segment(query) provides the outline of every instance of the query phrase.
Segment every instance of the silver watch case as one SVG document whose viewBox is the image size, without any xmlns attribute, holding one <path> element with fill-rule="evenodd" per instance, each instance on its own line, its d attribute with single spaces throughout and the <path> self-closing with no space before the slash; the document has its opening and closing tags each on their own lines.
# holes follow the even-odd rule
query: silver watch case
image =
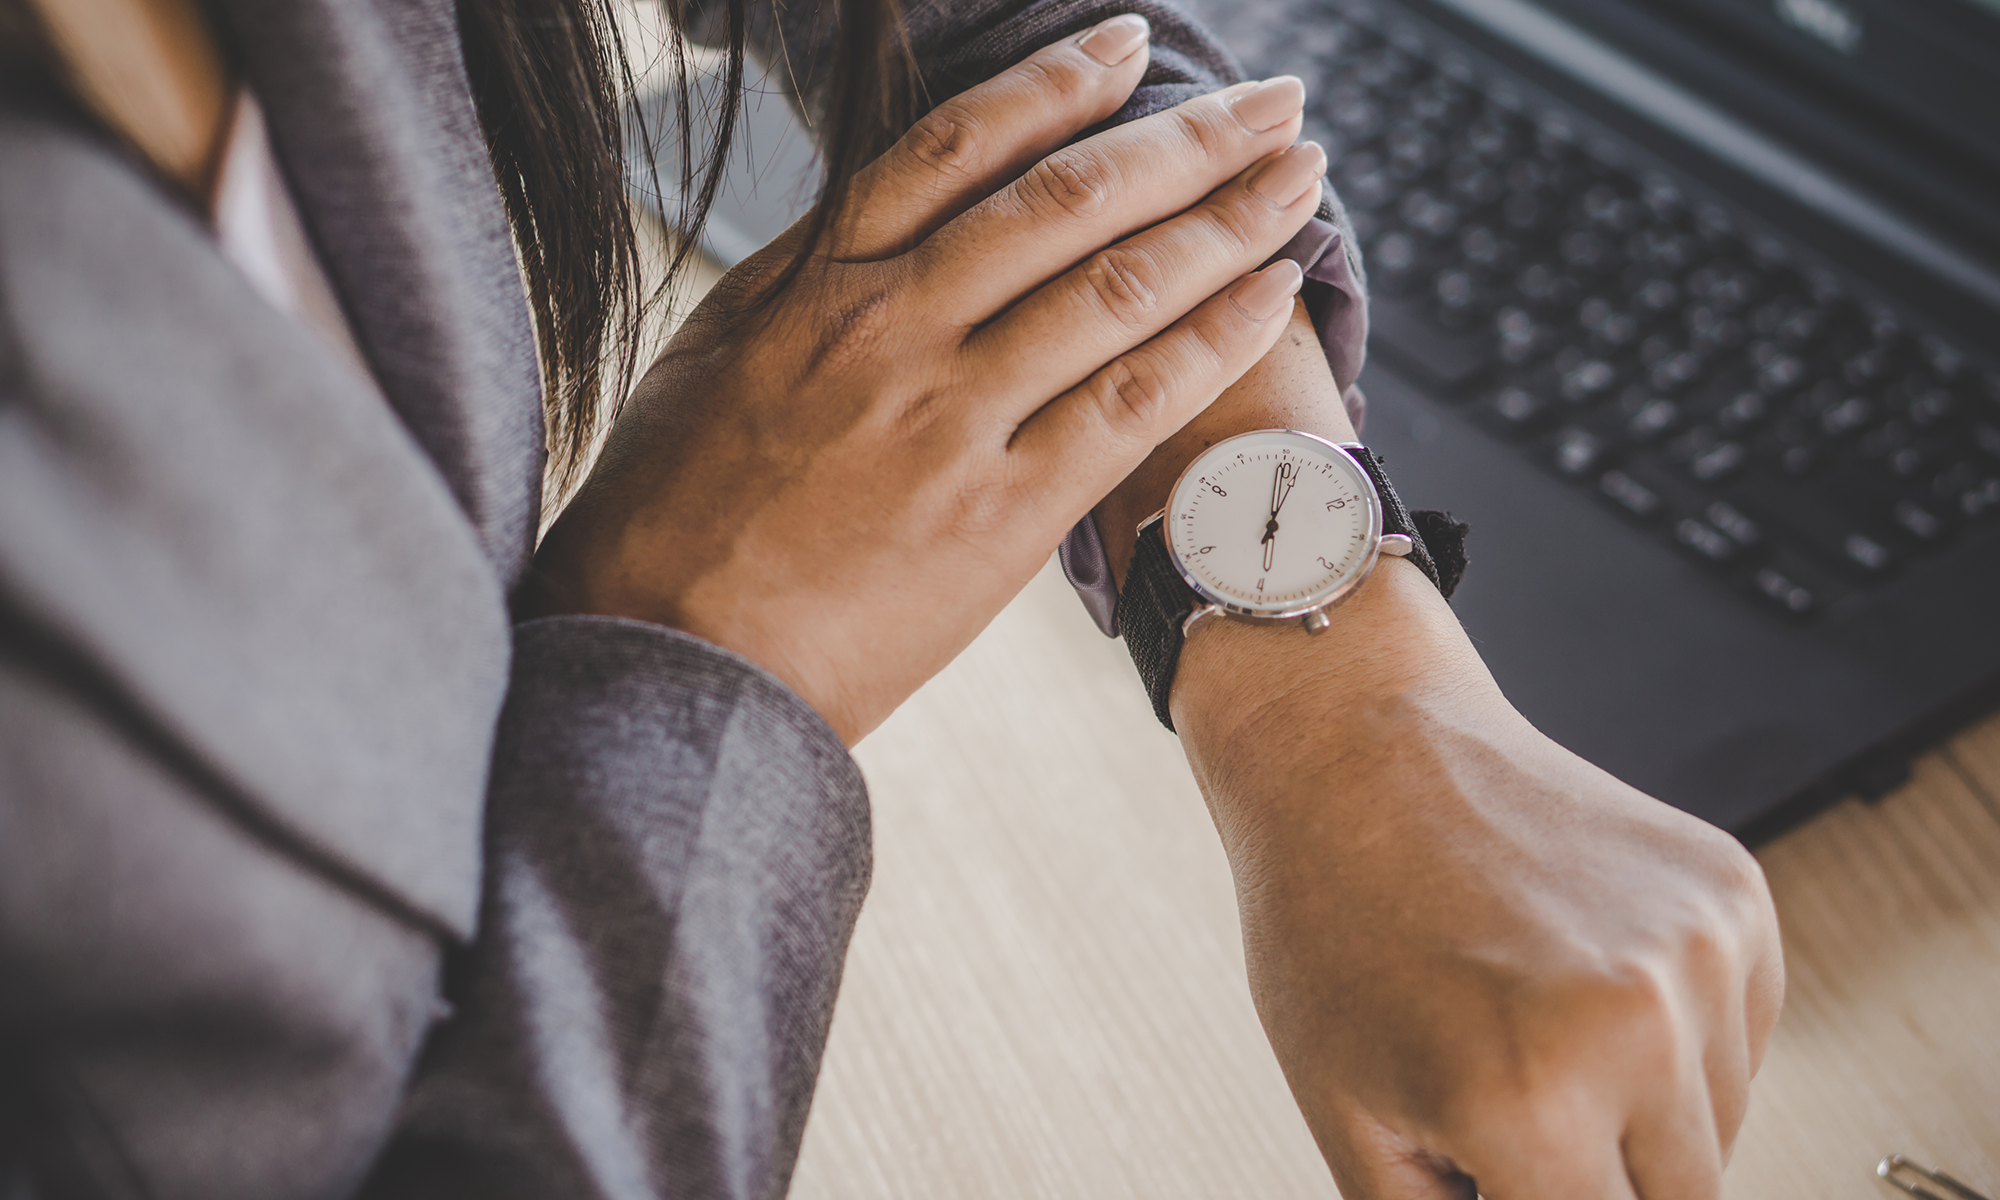
<svg viewBox="0 0 2000 1200">
<path fill-rule="evenodd" d="M 1330 611 L 1353 595 L 1371 575 L 1382 554 L 1400 558 L 1412 553 L 1413 543 L 1407 535 L 1382 533 L 1384 511 L 1381 496 L 1372 476 L 1352 453 L 1363 447 L 1358 443 L 1339 443 L 1302 431 L 1287 429 L 1264 429 L 1241 434 L 1213 445 L 1188 465 L 1169 492 L 1169 504 L 1201 464 L 1238 440 L 1282 433 L 1308 439 L 1346 459 L 1366 486 L 1369 530 L 1374 546 L 1358 573 L 1327 592 L 1281 610 L 1250 610 L 1214 594 L 1187 569 L 1173 540 L 1171 524 L 1165 527 L 1162 538 L 1175 571 L 1197 598 L 1197 607 L 1183 620 L 1183 636 L 1191 635 L 1196 627 L 1218 617 L 1258 624 L 1300 624 L 1309 633 L 1319 633 L 1331 625 Z M 1138 535 L 1144 537 L 1150 527 L 1163 523 L 1168 508 L 1163 508 L 1139 524 Z"/>
</svg>

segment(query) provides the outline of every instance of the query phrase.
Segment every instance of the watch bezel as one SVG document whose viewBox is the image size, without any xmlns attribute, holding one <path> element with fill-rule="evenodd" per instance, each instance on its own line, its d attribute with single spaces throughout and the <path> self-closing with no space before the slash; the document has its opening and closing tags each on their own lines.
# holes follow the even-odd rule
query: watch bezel
<svg viewBox="0 0 2000 1200">
<path fill-rule="evenodd" d="M 1144 524 L 1160 522 L 1163 542 L 1174 570 L 1204 606 L 1210 606 L 1235 619 L 1271 624 L 1290 623 L 1337 606 L 1354 593 L 1371 575 L 1382 555 L 1384 512 L 1382 499 L 1371 475 L 1353 453 L 1359 443 L 1337 443 L 1313 433 L 1288 428 L 1271 428 L 1244 432 L 1214 444 L 1188 464 L 1169 492 L 1167 505 Z M 1303 439 L 1343 459 L 1361 483 L 1368 510 L 1368 548 L 1364 561 L 1351 577 L 1318 594 L 1281 609 L 1246 607 L 1214 592 L 1189 569 L 1174 541 L 1175 522 L 1169 519 L 1189 482 L 1198 478 L 1204 463 L 1217 456 L 1223 456 L 1235 442 L 1269 437 L 1285 435 Z"/>
</svg>

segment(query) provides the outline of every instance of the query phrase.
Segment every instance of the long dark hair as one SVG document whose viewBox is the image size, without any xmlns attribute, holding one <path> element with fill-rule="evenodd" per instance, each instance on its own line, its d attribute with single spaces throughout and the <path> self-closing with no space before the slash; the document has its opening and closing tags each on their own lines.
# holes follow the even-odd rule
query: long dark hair
<svg viewBox="0 0 2000 1200">
<path fill-rule="evenodd" d="M 694 72 L 685 42 L 669 41 L 680 176 L 674 188 L 658 188 L 655 139 L 666 131 L 648 129 L 630 100 L 637 87 L 612 0 L 459 0 L 458 17 L 471 85 L 527 278 L 545 374 L 551 486 L 558 495 L 577 479 L 598 429 L 612 417 L 635 377 L 644 318 L 698 254 L 699 236 L 719 192 L 741 109 L 750 0 L 719 0 L 724 34 L 720 111 L 711 114 L 712 140 L 696 146 Z M 824 183 L 796 257 L 768 286 L 767 295 L 790 283 L 835 216 L 847 182 L 917 117 L 922 91 L 902 30 L 899 0 L 822 0 L 816 42 L 830 45 L 830 60 L 815 64 L 827 77 L 796 82 L 816 103 Z M 638 146 L 659 193 L 680 196 L 675 247 L 662 280 L 647 288 L 628 188 L 627 146 Z M 663 0 L 674 29 L 689 28 L 689 0 Z"/>
</svg>

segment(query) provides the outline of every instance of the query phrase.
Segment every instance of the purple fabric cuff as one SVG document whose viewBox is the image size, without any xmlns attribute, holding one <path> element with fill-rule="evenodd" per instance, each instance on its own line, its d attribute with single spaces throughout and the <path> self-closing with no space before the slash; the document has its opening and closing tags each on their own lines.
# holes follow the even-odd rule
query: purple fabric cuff
<svg viewBox="0 0 2000 1200">
<path fill-rule="evenodd" d="M 1300 264 L 1306 277 L 1301 295 L 1318 332 L 1334 376 L 1347 389 L 1344 399 L 1358 435 L 1365 416 L 1358 391 L 1351 386 L 1361 369 L 1368 327 L 1366 299 L 1340 232 L 1331 221 L 1316 215 L 1270 262 L 1289 257 Z M 1108 636 L 1117 636 L 1116 609 L 1118 597 L 1106 551 L 1106 543 L 1093 514 L 1086 514 L 1061 542 L 1059 556 L 1064 572 L 1098 627 Z"/>
</svg>

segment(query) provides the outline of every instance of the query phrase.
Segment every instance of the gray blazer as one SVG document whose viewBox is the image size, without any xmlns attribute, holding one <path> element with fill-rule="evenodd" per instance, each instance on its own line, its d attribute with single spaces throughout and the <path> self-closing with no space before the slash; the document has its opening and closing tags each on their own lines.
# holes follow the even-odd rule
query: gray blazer
<svg viewBox="0 0 2000 1200">
<path fill-rule="evenodd" d="M 817 713 L 757 666 L 686 634 L 631 621 L 571 616 L 510 625 L 506 602 L 532 551 L 543 457 L 536 352 L 503 214 L 463 73 L 451 0 L 214 0 L 215 13 L 264 105 L 282 165 L 374 374 L 365 379 L 264 301 L 219 255 L 204 225 L 115 149 L 46 115 L 0 105 L 0 1197 L 771 1197 L 784 1193 L 799 1143 L 847 942 L 869 873 L 868 803 L 855 765 Z M 1155 20 L 1154 64 L 1128 118 L 1235 78 L 1227 55 L 1186 19 L 1150 0 L 974 0 L 911 10 L 911 34 L 934 98 L 952 94 L 1041 44 L 1129 7 Z M 762 8 L 755 40 L 808 84 L 825 74 L 803 5 Z"/>
</svg>

